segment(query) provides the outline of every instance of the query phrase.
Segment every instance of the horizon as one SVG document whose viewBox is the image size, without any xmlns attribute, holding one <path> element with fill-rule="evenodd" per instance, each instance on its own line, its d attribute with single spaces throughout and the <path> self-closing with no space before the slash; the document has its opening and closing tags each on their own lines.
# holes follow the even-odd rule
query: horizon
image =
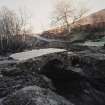
<svg viewBox="0 0 105 105">
<path fill-rule="evenodd" d="M 32 32 L 36 33 L 40 33 L 51 28 L 50 24 L 51 20 L 51 15 L 53 10 L 54 4 L 54 0 L 43 0 L 45 1 L 39 0 L 38 1 L 36 0 L 11 0 L 12 1 L 4 0 L 3 1 L 1 0 L 0 1 L 1 1 L 0 6 L 0 7 L 5 6 L 16 11 L 20 8 L 22 9 L 26 9 L 24 10 L 31 15 L 31 21 L 33 28 L 34 31 Z M 75 2 L 77 1 L 84 2 L 82 1 L 87 1 L 87 7 L 91 9 L 90 10 L 88 14 L 88 15 L 98 11 L 102 9 L 105 9 L 105 0 L 87 0 L 89 1 L 85 0 L 75 0 Z"/>
</svg>

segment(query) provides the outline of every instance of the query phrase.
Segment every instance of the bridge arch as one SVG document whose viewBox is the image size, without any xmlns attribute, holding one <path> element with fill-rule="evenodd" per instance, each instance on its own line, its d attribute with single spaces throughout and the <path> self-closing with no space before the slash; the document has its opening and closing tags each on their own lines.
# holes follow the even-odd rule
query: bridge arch
<svg viewBox="0 0 105 105">
<path fill-rule="evenodd" d="M 56 76 L 59 75 L 60 70 L 63 70 L 64 66 L 65 66 L 63 61 L 62 61 L 58 59 L 51 59 L 53 60 L 49 60 L 41 69 L 41 72 L 39 72 L 45 75 L 50 78 L 55 78 L 53 77 L 57 78 L 53 75 L 55 74 Z"/>
<path fill-rule="evenodd" d="M 49 71 L 53 69 L 58 69 L 59 68 L 60 69 L 64 69 L 62 68 L 67 67 L 68 63 L 68 62 L 67 58 L 68 60 L 67 54 L 61 53 L 57 53 L 55 54 L 51 54 L 43 57 L 42 60 L 41 67 L 40 68 L 40 72 L 44 72 L 49 69 Z M 45 71 L 45 69 L 46 69 L 46 70 Z M 53 71 L 54 71 L 55 70 L 53 70 Z"/>
</svg>

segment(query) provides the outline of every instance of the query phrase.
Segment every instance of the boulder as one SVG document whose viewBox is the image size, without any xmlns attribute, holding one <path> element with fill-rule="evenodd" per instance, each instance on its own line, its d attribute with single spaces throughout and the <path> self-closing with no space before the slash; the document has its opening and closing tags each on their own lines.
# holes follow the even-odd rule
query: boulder
<svg viewBox="0 0 105 105">
<path fill-rule="evenodd" d="M 28 86 L 30 87 L 26 87 L 18 91 L 7 97 L 2 101 L 2 105 L 74 105 L 68 101 L 64 98 L 47 89 L 41 88 L 37 86 Z"/>
</svg>

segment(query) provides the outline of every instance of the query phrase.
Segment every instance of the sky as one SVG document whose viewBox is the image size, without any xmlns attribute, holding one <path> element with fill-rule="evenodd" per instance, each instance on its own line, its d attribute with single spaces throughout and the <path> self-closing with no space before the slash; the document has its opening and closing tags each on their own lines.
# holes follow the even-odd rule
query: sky
<svg viewBox="0 0 105 105">
<path fill-rule="evenodd" d="M 25 13 L 29 13 L 31 17 L 31 21 L 33 28 L 33 32 L 38 33 L 43 31 L 49 29 L 51 20 L 52 12 L 54 8 L 54 0 L 0 0 L 0 7 L 4 6 L 8 6 L 7 7 L 16 11 L 20 10 L 18 9 L 23 9 L 27 12 Z M 90 13 L 100 10 L 105 8 L 105 0 L 73 0 L 76 1 L 81 1 L 79 2 L 84 1 L 82 2 L 86 1 L 88 9 L 89 7 L 90 9 Z"/>
</svg>

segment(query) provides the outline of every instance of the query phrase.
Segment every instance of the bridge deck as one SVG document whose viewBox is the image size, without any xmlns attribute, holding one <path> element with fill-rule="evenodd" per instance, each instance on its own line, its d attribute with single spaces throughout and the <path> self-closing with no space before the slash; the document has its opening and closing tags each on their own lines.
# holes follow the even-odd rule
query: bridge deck
<svg viewBox="0 0 105 105">
<path fill-rule="evenodd" d="M 63 49 L 51 48 L 47 48 L 45 49 L 38 49 L 36 50 L 35 48 L 35 50 L 23 52 L 12 54 L 10 57 L 16 60 L 23 61 L 37 57 L 49 54 L 61 52 L 65 52 L 67 50 Z"/>
</svg>

